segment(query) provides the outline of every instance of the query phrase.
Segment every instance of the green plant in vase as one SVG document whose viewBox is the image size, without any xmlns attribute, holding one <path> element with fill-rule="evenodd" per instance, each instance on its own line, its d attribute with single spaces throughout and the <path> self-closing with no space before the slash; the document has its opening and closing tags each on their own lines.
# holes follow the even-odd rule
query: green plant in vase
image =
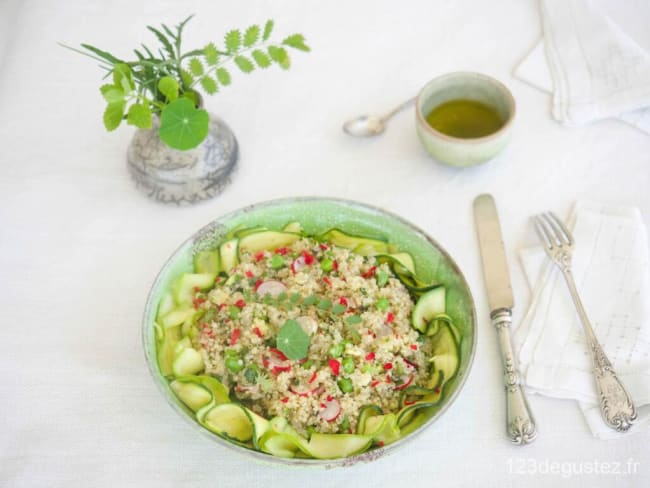
<svg viewBox="0 0 650 488">
<path fill-rule="evenodd" d="M 233 66 L 246 75 L 258 69 L 266 69 L 274 64 L 288 70 L 291 62 L 288 50 L 310 51 L 302 34 L 289 35 L 279 42 L 270 40 L 275 23 L 269 19 L 263 26 L 253 25 L 244 30 L 231 30 L 225 35 L 222 45 L 211 42 L 202 48 L 185 51 L 182 45 L 184 28 L 193 16 L 189 16 L 172 29 L 164 24 L 159 28 L 147 26 L 160 45 L 152 50 L 146 44 L 134 50 L 135 60 L 127 61 L 108 52 L 88 44 L 81 44 L 82 50 L 64 46 L 99 61 L 101 68 L 107 71 L 107 78 L 112 78 L 112 83 L 103 84 L 99 89 L 107 104 L 103 117 L 104 125 L 108 131 L 115 130 L 124 120 L 129 124 L 142 129 L 151 129 L 154 115 L 160 115 L 159 135 L 162 141 L 173 149 L 186 150 L 196 147 L 204 140 L 208 132 L 209 115 L 201 106 L 199 89 L 208 95 L 216 94 L 222 88 L 231 84 L 231 70 Z"/>
</svg>

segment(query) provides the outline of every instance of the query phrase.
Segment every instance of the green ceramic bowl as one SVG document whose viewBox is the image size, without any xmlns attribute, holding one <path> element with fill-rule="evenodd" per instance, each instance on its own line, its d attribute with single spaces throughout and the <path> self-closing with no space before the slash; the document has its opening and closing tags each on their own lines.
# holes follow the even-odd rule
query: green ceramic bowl
<svg viewBox="0 0 650 488">
<path fill-rule="evenodd" d="M 217 219 L 202 228 L 183 243 L 166 262 L 154 282 L 148 297 L 143 318 L 143 343 L 146 360 L 154 381 L 169 404 L 200 433 L 208 437 L 218 444 L 259 461 L 277 465 L 327 467 L 351 465 L 361 461 L 371 461 L 396 450 L 414 438 L 440 417 L 453 402 L 465 381 L 470 369 L 475 351 L 476 335 L 476 323 L 474 303 L 466 281 L 454 261 L 440 245 L 421 230 L 399 217 L 383 210 L 355 202 L 325 198 L 290 198 L 255 204 Z M 429 411 L 430 418 L 422 425 L 396 442 L 387 446 L 373 449 L 353 457 L 328 460 L 302 459 L 286 459 L 247 449 L 229 442 L 201 427 L 190 412 L 174 395 L 165 379 L 159 372 L 156 359 L 154 321 L 159 300 L 179 275 L 192 270 L 192 256 L 198 250 L 210 248 L 217 244 L 229 230 L 238 225 L 249 226 L 263 225 L 270 228 L 282 228 L 288 221 L 300 221 L 307 233 L 315 234 L 334 227 L 350 233 L 373 236 L 385 236 L 392 243 L 412 255 L 416 263 L 418 275 L 427 280 L 434 278 L 446 284 L 448 314 L 452 317 L 462 333 L 460 348 L 461 359 L 458 373 L 450 383 L 443 400 Z"/>
</svg>

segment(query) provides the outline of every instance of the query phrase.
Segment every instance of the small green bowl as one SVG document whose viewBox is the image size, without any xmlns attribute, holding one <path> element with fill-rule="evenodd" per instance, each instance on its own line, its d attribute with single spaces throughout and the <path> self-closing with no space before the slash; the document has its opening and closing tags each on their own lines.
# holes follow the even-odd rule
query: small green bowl
<svg viewBox="0 0 650 488">
<path fill-rule="evenodd" d="M 355 202 L 328 198 L 307 197 L 275 200 L 249 206 L 214 220 L 187 239 L 169 258 L 156 278 L 147 299 L 143 320 L 143 342 L 145 357 L 154 381 L 171 407 L 193 426 L 195 430 L 219 444 L 260 462 L 276 465 L 317 467 L 326 468 L 351 465 L 376 459 L 394 451 L 414 438 L 441 416 L 453 402 L 465 381 L 474 357 L 476 338 L 476 322 L 474 302 L 464 277 L 452 259 L 440 245 L 420 229 L 399 217 L 383 210 Z M 286 459 L 247 449 L 229 442 L 200 426 L 191 413 L 176 397 L 157 366 L 154 324 L 157 307 L 162 295 L 168 291 L 177 277 L 193 269 L 192 258 L 196 251 L 213 247 L 235 226 L 265 226 L 271 228 L 281 228 L 290 221 L 299 221 L 307 233 L 314 234 L 336 227 L 350 233 L 373 236 L 384 236 L 402 250 L 411 253 L 416 263 L 418 275 L 427 280 L 435 277 L 446 285 L 448 313 L 454 320 L 462 334 L 459 371 L 449 384 L 446 394 L 441 403 L 430 409 L 431 417 L 423 424 L 397 442 L 352 457 L 326 460 L 296 458 Z"/>
<path fill-rule="evenodd" d="M 434 79 L 423 87 L 416 99 L 416 127 L 418 136 L 425 150 L 438 161 L 451 166 L 466 167 L 483 163 L 495 157 L 506 145 L 509 140 L 516 110 L 516 103 L 511 93 L 505 85 L 493 78 L 479 73 L 469 72 L 457 72 L 444 75 Z M 483 137 L 467 138 L 454 137 L 438 131 L 426 122 L 426 116 L 436 107 L 446 102 L 458 99 L 468 99 L 481 102 L 495 109 L 504 123 L 497 131 Z"/>
</svg>

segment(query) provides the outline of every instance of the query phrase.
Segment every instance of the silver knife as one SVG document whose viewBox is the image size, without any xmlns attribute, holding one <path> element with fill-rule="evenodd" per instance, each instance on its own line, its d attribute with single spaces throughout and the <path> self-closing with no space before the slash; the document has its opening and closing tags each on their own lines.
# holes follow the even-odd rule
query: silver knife
<svg viewBox="0 0 650 488">
<path fill-rule="evenodd" d="M 483 267 L 483 271 L 491 314 L 491 321 L 497 332 L 504 371 L 504 379 L 506 391 L 506 429 L 510 440 L 517 444 L 528 444 L 537 438 L 537 426 L 520 383 L 520 376 L 513 350 L 510 332 L 514 302 L 509 273 L 497 211 L 493 197 L 489 194 L 483 194 L 474 199 L 474 213 Z"/>
</svg>

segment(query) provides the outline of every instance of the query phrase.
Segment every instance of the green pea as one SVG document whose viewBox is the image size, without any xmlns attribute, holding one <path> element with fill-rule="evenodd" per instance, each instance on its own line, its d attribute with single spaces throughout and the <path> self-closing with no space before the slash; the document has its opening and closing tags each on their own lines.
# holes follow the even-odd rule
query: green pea
<svg viewBox="0 0 650 488">
<path fill-rule="evenodd" d="M 281 268 L 285 266 L 285 263 L 282 257 L 278 255 L 274 255 L 271 259 L 270 264 L 271 268 L 276 269 L 276 270 Z"/>
<path fill-rule="evenodd" d="M 343 393 L 349 393 L 353 391 L 353 386 L 352 381 L 348 378 L 343 378 L 338 381 L 338 385 L 340 389 Z"/>
<path fill-rule="evenodd" d="M 341 356 L 343 354 L 343 350 L 344 348 L 343 344 L 339 343 L 330 347 L 328 351 L 329 355 L 333 358 L 337 358 Z"/>
<path fill-rule="evenodd" d="M 350 422 L 347 416 L 345 417 L 344 417 L 340 424 L 340 431 L 347 434 L 350 428 Z"/>
<path fill-rule="evenodd" d="M 325 272 L 330 272 L 333 268 L 333 261 L 330 259 L 325 258 L 327 259 L 323 259 L 320 263 L 321 269 Z"/>
<path fill-rule="evenodd" d="M 387 298 L 383 297 L 381 297 L 381 298 L 377 300 L 376 305 L 377 309 L 381 311 L 385 311 L 388 309 L 389 305 Z"/>
<path fill-rule="evenodd" d="M 302 364 L 302 368 L 304 369 L 308 369 L 311 368 L 314 363 L 314 360 L 307 360 Z"/>
<path fill-rule="evenodd" d="M 232 356 L 225 359 L 225 365 L 228 370 L 234 373 L 240 372 L 244 367 L 244 363 L 242 359 L 238 357 Z"/>
<path fill-rule="evenodd" d="M 348 374 L 350 374 L 355 371 L 355 366 L 354 361 L 351 357 L 347 357 L 342 360 L 342 367 L 344 372 Z"/>
</svg>

